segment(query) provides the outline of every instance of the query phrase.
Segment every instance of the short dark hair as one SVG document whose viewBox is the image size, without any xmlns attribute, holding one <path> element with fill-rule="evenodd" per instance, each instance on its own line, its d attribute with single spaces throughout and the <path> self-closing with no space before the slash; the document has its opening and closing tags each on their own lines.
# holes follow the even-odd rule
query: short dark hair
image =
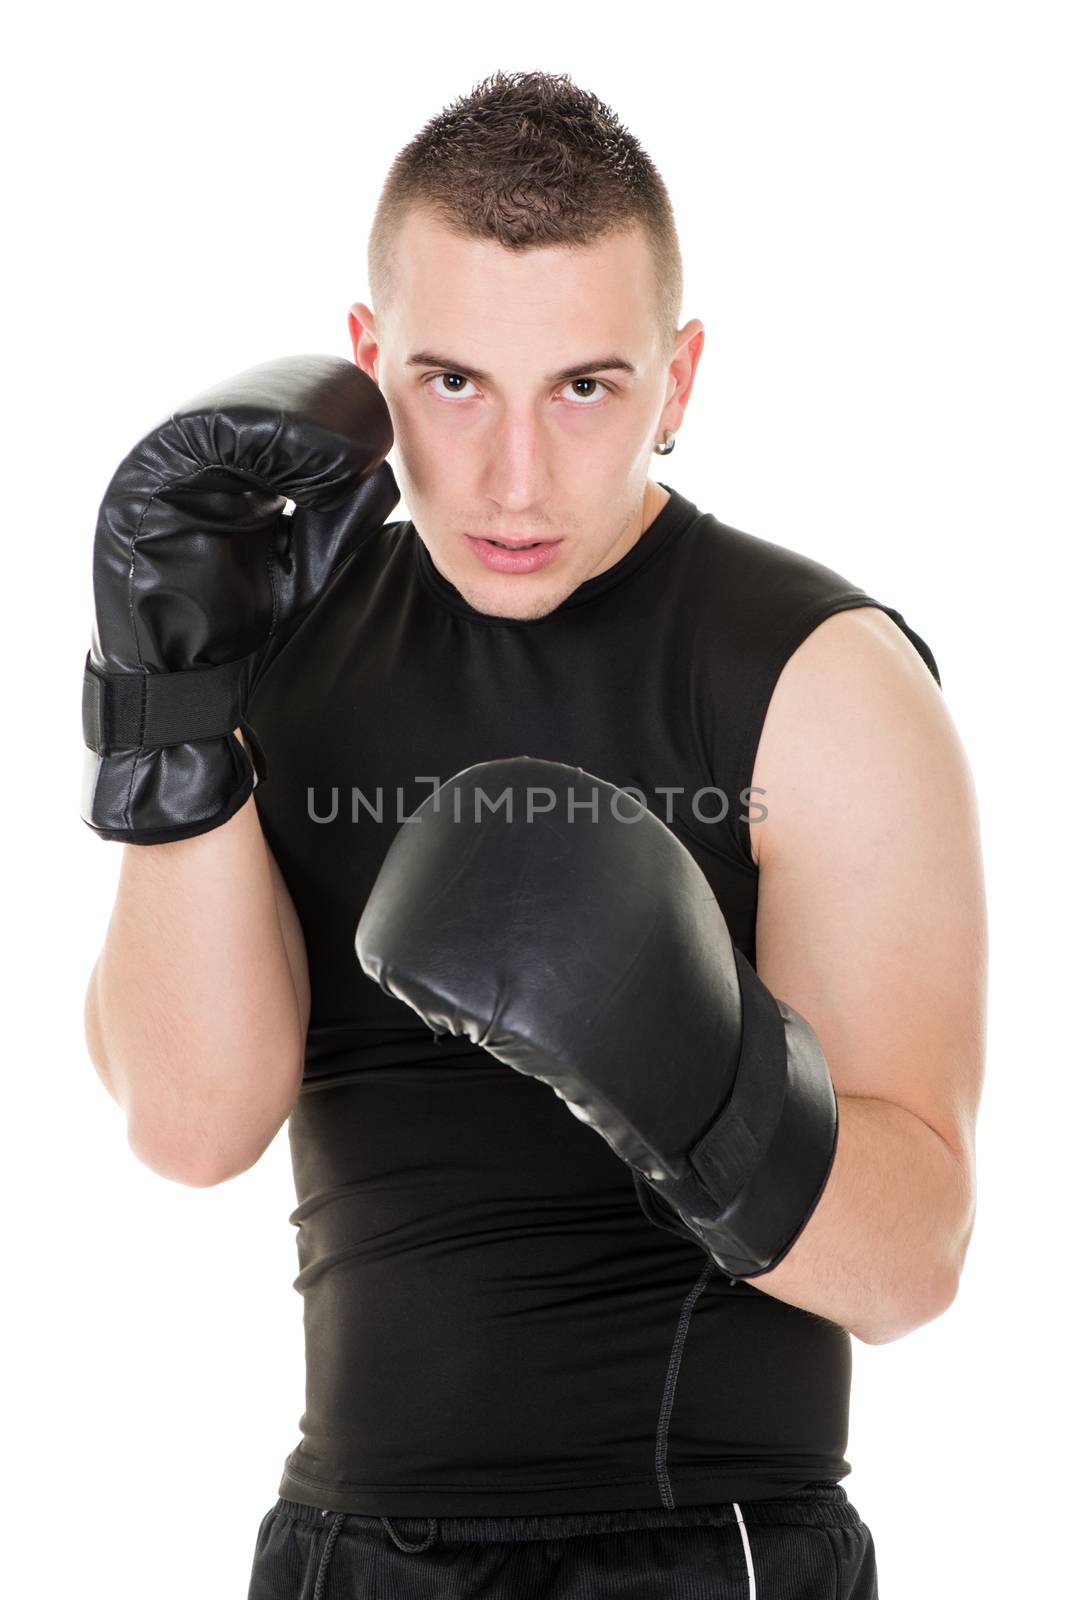
<svg viewBox="0 0 1067 1600">
<path fill-rule="evenodd" d="M 673 353 L 682 300 L 682 262 L 672 207 L 662 177 L 642 147 L 609 107 L 591 93 L 577 88 L 567 74 L 497 72 L 433 117 L 393 160 L 376 208 L 368 243 L 368 280 L 375 308 L 387 309 L 393 290 L 391 255 L 398 228 L 411 208 L 425 208 L 457 235 L 489 240 L 515 251 L 553 245 L 585 246 L 611 233 L 640 225 L 648 237 L 658 289 L 656 317 L 665 359 Z"/>
</svg>

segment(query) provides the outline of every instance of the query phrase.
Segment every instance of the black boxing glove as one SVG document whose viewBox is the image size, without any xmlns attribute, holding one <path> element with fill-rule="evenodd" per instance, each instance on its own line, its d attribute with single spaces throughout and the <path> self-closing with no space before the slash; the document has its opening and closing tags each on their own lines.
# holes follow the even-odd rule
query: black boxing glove
<svg viewBox="0 0 1067 1600">
<path fill-rule="evenodd" d="M 365 973 L 416 1011 L 434 1033 L 465 1036 L 514 1069 L 544 1081 L 634 1169 L 635 1189 L 648 1219 L 694 1240 L 732 1278 L 759 1276 L 779 1264 L 811 1217 L 831 1170 L 837 1143 L 837 1100 L 817 1035 L 803 1017 L 771 994 L 731 939 L 714 895 L 694 858 L 662 822 L 630 794 L 575 767 L 521 757 L 471 766 L 447 781 L 406 819 L 391 843 L 357 926 L 355 949 Z"/>
<path fill-rule="evenodd" d="M 372 379 L 349 361 L 334 356 L 304 355 L 270 361 L 224 381 L 184 405 L 142 439 L 118 466 L 101 504 L 94 549 L 95 626 L 83 682 L 83 733 L 88 748 L 81 815 L 101 838 L 146 845 L 194 837 L 227 822 L 266 773 L 262 752 L 243 715 L 251 665 L 259 648 L 308 609 L 346 556 L 389 516 L 400 495 L 385 458 L 394 438 L 386 401 Z M 234 734 L 239 727 L 251 747 L 251 756 Z"/>
</svg>

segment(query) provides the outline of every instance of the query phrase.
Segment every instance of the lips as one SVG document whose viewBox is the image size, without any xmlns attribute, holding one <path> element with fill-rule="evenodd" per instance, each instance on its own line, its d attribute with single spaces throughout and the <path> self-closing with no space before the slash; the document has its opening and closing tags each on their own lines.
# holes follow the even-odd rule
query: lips
<svg viewBox="0 0 1067 1600">
<path fill-rule="evenodd" d="M 463 539 L 468 548 L 484 566 L 495 572 L 510 574 L 526 574 L 538 571 L 557 557 L 563 539 L 528 541 L 493 541 L 488 538 L 464 534 Z"/>
<path fill-rule="evenodd" d="M 483 538 L 489 543 L 507 549 L 518 549 L 531 548 L 539 544 L 560 542 L 557 540 L 534 539 L 530 540 L 516 540 L 499 537 L 481 536 L 471 536 Z"/>
</svg>

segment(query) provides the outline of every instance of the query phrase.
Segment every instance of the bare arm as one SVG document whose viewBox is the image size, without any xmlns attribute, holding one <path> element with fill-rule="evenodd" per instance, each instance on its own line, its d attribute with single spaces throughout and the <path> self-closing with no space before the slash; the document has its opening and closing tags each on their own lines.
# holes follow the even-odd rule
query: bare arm
<svg viewBox="0 0 1067 1600">
<path fill-rule="evenodd" d="M 306 954 L 300 925 L 285 883 L 263 834 L 252 798 L 226 824 L 196 838 L 153 846 L 126 845 L 112 918 L 86 994 L 85 1036 L 92 1061 L 112 1096 L 126 1113 L 129 1144 L 139 1159 L 162 1175 L 197 1187 L 217 1183 L 253 1165 L 287 1118 L 300 1087 L 310 1000 Z"/>
<path fill-rule="evenodd" d="M 773 695 L 755 764 L 768 815 L 759 827 L 758 971 L 770 989 L 815 1027 L 839 1098 L 840 1145 L 826 1188 L 808 1224 L 779 1267 L 752 1280 L 758 1289 L 839 1323 L 870 1344 L 895 1340 L 943 1313 L 956 1294 L 976 1214 L 976 1123 L 984 1073 L 987 937 L 977 800 L 966 756 L 941 692 L 911 643 L 883 611 L 866 606 L 835 614 L 815 628 L 786 665 Z"/>
</svg>

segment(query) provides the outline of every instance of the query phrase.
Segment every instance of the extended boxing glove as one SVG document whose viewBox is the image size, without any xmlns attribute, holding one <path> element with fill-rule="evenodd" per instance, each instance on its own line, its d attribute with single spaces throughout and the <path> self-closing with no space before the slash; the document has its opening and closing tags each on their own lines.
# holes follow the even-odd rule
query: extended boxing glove
<svg viewBox="0 0 1067 1600">
<path fill-rule="evenodd" d="M 473 765 L 448 780 L 403 823 L 388 850 L 359 921 L 354 945 L 362 968 L 388 992 L 411 1006 L 435 1033 L 467 1037 L 510 1067 L 544 1081 L 633 1168 L 638 1197 L 649 1219 L 695 1241 L 733 1279 L 770 1272 L 793 1245 L 819 1201 L 837 1150 L 837 1102 L 827 1063 L 811 1025 L 767 989 L 731 938 L 712 890 L 695 860 L 668 828 L 632 795 L 575 767 L 521 757 Z"/>
<path fill-rule="evenodd" d="M 94 547 L 95 626 L 83 680 L 83 729 L 87 752 L 81 815 L 101 838 L 146 845 L 194 837 L 227 822 L 266 774 L 263 753 L 243 716 L 251 666 L 260 648 L 304 613 L 358 542 L 385 521 L 400 495 L 385 457 L 394 440 L 388 408 L 375 382 L 351 362 L 334 356 L 304 355 L 270 361 L 220 383 L 181 407 L 139 442 L 117 468 L 101 504 Z M 234 735 L 240 727 L 252 753 Z"/>
</svg>

